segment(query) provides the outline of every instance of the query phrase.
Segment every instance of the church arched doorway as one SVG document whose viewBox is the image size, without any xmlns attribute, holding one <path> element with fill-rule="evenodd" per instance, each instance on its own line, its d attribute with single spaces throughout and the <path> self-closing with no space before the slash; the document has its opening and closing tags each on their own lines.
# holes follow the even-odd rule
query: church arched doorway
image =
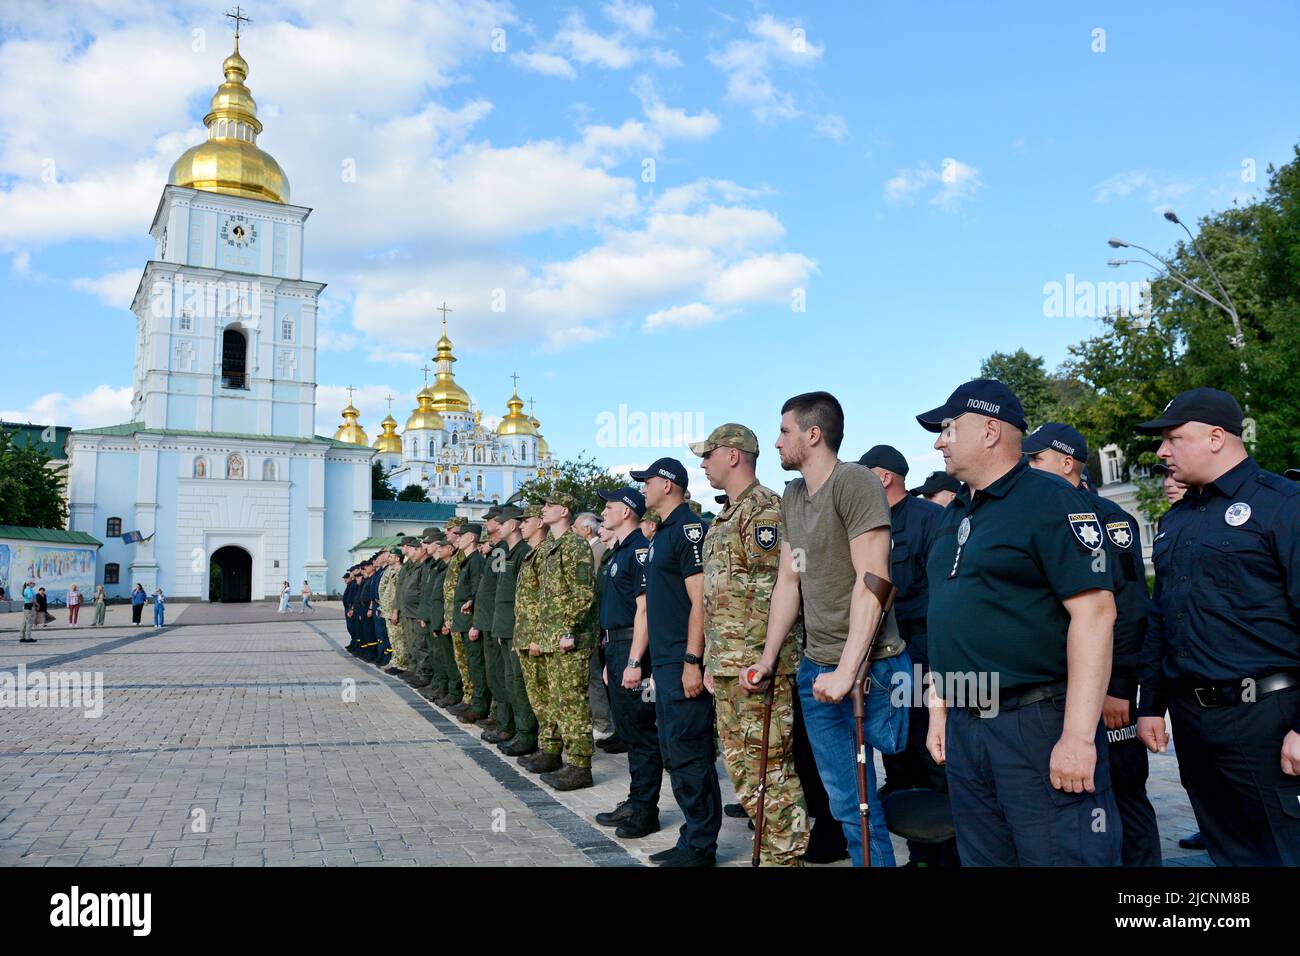
<svg viewBox="0 0 1300 956">
<path fill-rule="evenodd" d="M 239 546 L 229 545 L 220 548 L 213 553 L 210 562 L 210 576 L 209 601 L 225 603 L 248 603 L 251 599 L 252 556 L 248 552 Z"/>
</svg>

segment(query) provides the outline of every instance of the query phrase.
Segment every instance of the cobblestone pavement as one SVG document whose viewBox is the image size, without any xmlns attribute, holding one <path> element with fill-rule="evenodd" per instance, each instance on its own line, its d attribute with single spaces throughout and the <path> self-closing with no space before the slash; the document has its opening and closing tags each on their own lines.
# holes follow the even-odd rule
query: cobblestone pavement
<svg viewBox="0 0 1300 956">
<path fill-rule="evenodd" d="M 121 626 L 105 631 L 51 629 L 34 645 L 20 645 L 10 635 L 0 642 L 0 671 L 80 671 L 102 675 L 102 716 L 88 718 L 81 707 L 7 709 L 0 717 L 0 865 L 636 865 L 674 843 L 681 820 L 666 777 L 661 798 L 662 831 L 641 841 L 620 841 L 592 820 L 627 795 L 626 758 L 597 752 L 593 765 L 596 787 L 563 795 L 552 791 L 402 683 L 342 652 L 348 636 L 336 612 L 309 619 L 235 612 L 234 623 L 216 624 L 207 605 L 178 605 L 166 630 Z M 1171 755 L 1152 758 L 1151 788 L 1169 863 L 1198 865 L 1209 861 L 1175 844 L 1196 828 Z M 748 865 L 751 834 L 744 821 L 726 818 L 720 840 L 719 864 Z M 725 801 L 735 798 L 719 763 Z M 899 862 L 906 861 L 906 848 L 895 840 Z"/>
</svg>

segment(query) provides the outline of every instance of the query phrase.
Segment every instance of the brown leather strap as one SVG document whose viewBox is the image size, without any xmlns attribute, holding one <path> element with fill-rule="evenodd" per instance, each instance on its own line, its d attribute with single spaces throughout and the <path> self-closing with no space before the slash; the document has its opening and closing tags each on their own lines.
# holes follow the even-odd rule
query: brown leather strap
<svg viewBox="0 0 1300 956">
<path fill-rule="evenodd" d="M 877 640 L 884 629 L 889 613 L 893 606 L 896 593 L 896 588 L 891 582 L 867 570 L 863 575 L 863 583 L 879 602 L 881 613 L 872 632 L 865 655 L 856 675 L 851 694 L 856 718 L 862 718 L 865 714 L 865 697 L 868 692 L 869 678 L 869 669 L 872 662 L 872 656 Z"/>
</svg>

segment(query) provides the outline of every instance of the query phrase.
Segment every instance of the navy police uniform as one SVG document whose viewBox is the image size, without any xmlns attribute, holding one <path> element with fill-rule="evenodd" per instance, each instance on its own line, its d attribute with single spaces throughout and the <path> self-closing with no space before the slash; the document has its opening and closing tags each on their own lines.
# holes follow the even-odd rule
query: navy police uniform
<svg viewBox="0 0 1300 956">
<path fill-rule="evenodd" d="M 613 720 L 627 748 L 630 783 L 628 800 L 644 810 L 657 809 L 663 772 L 663 766 L 656 721 L 656 706 L 641 689 L 627 691 L 621 683 L 631 650 L 636 612 L 636 598 L 642 587 L 644 565 L 651 546 L 638 527 L 607 551 L 606 571 L 599 609 L 601 634 L 605 642 L 606 670 Z M 649 662 L 643 661 L 643 676 L 648 678 Z"/>
<path fill-rule="evenodd" d="M 702 665 L 685 663 L 691 602 L 684 581 L 703 572 L 702 545 L 707 528 L 685 501 L 664 517 L 647 553 L 641 588 L 645 592 L 658 736 L 663 762 L 669 769 L 673 794 L 685 818 L 676 846 L 711 856 L 715 854 L 722 821 L 722 805 L 714 752 L 714 709 L 712 695 L 705 690 L 693 698 L 686 698 L 682 685 L 683 668 Z M 655 463 L 647 472 L 631 472 L 631 478 L 640 482 L 659 475 L 658 466 L 665 466 L 677 476 L 676 483 L 685 488 L 685 468 L 669 458 Z"/>
<path fill-rule="evenodd" d="M 927 562 L 930 665 L 948 701 L 945 768 L 962 865 L 1119 865 L 1121 827 L 1110 780 L 1106 731 L 1099 718 L 1095 734 L 1094 792 L 1070 793 L 1051 786 L 1050 755 L 1063 732 L 1067 686 L 1067 637 L 1071 618 L 1062 601 L 1092 589 L 1114 590 L 1104 562 L 1096 568 L 1105 531 L 1085 494 L 1057 478 L 1031 469 L 1024 459 L 978 492 L 966 486 L 943 512 Z M 1018 399 L 999 381 L 981 380 L 958 387 L 945 405 L 916 417 L 927 430 L 940 432 L 944 421 L 972 411 L 1026 428 Z M 976 681 L 975 701 L 965 692 Z"/>
<path fill-rule="evenodd" d="M 1152 549 L 1156 583 L 1141 664 L 1141 717 L 1172 717 L 1180 774 L 1211 857 L 1217 865 L 1300 865 L 1300 778 L 1282 771 L 1280 753 L 1284 736 L 1300 729 L 1300 487 L 1247 458 L 1212 481 L 1190 489 L 1165 515 Z M 1242 413 L 1234 398 L 1215 389 L 1196 389 L 1176 397 L 1160 418 L 1138 427 L 1147 434 L 1195 420 L 1241 434 Z"/>
</svg>

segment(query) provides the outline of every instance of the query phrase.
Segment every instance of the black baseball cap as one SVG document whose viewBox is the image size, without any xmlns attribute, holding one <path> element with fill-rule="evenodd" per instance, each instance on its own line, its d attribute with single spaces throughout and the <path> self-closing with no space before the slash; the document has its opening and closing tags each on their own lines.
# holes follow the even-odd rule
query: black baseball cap
<svg viewBox="0 0 1300 956">
<path fill-rule="evenodd" d="M 897 449 L 892 446 L 882 444 L 874 446 L 861 456 L 858 463 L 869 468 L 880 467 L 904 477 L 908 474 L 909 466 L 907 460 Z"/>
<path fill-rule="evenodd" d="M 1244 414 L 1240 405 L 1232 395 L 1224 391 L 1207 387 L 1199 387 L 1182 392 L 1169 402 L 1159 417 L 1136 426 L 1137 433 L 1159 435 L 1165 428 L 1176 427 L 1189 422 L 1198 422 L 1223 428 L 1236 436 L 1242 435 Z"/>
<path fill-rule="evenodd" d="M 911 496 L 926 496 L 934 494 L 940 491 L 950 491 L 957 494 L 961 488 L 961 483 L 957 480 L 943 471 L 936 471 L 931 473 L 920 486 L 910 491 Z"/>
<path fill-rule="evenodd" d="M 630 476 L 634 481 L 643 482 L 651 478 L 660 477 L 666 478 L 684 489 L 688 488 L 688 481 L 686 469 L 678 459 L 665 457 L 658 460 L 642 471 L 630 471 Z"/>
<path fill-rule="evenodd" d="M 1078 461 L 1087 461 L 1088 451 L 1085 439 L 1076 429 L 1066 423 L 1050 422 L 1041 425 L 1022 440 L 1022 453 L 1031 454 L 1050 449 L 1072 457 Z"/>
<path fill-rule="evenodd" d="M 1169 474 L 1169 468 L 1165 463 L 1161 462 L 1151 466 L 1151 474 L 1162 477 L 1163 478 Z"/>
<path fill-rule="evenodd" d="M 958 387 L 943 405 L 915 417 L 926 431 L 937 433 L 943 431 L 943 421 L 954 419 L 966 413 L 976 413 L 1004 421 L 1023 432 L 1027 427 L 1020 402 L 1010 388 L 996 379 L 981 379 L 968 382 Z"/>
<path fill-rule="evenodd" d="M 646 509 L 644 496 L 637 488 L 627 486 L 613 491 L 597 491 L 598 496 L 605 501 L 613 501 L 625 504 L 634 512 L 638 520 L 642 518 Z"/>
<path fill-rule="evenodd" d="M 1300 481 L 1300 469 L 1294 468 L 1285 470 L 1284 476 L 1288 479 L 1295 481 Z"/>
</svg>

